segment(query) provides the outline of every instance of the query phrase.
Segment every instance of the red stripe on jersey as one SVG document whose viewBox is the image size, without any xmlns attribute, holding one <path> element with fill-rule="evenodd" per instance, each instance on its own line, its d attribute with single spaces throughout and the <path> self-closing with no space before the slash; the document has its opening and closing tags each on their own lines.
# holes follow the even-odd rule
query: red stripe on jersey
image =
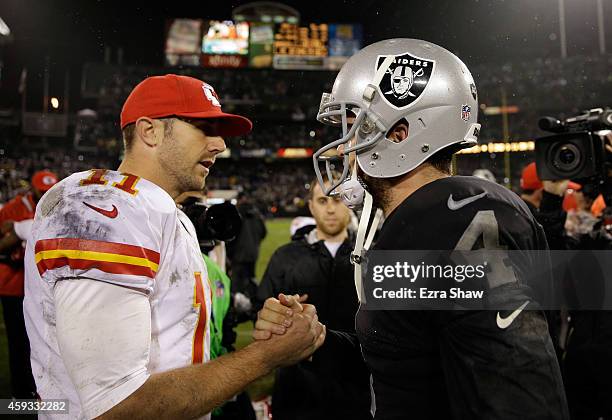
<svg viewBox="0 0 612 420">
<path fill-rule="evenodd" d="M 154 263 L 159 265 L 160 255 L 158 252 L 145 248 L 137 246 L 118 243 L 93 240 L 89 240 L 76 238 L 58 238 L 54 239 L 46 239 L 37 241 L 35 248 L 35 254 L 41 251 L 60 250 L 71 250 L 90 251 L 108 253 L 136 257 L 145 258 Z"/>
<path fill-rule="evenodd" d="M 207 322 L 207 313 L 203 282 L 202 281 L 201 272 L 196 272 L 195 275 L 194 298 L 194 307 L 198 308 L 199 311 L 198 316 L 198 322 L 195 329 L 193 339 L 192 362 L 194 364 L 203 363 L 204 359 L 205 345 L 205 337 Z"/>
<path fill-rule="evenodd" d="M 45 271 L 68 266 L 73 269 L 82 269 L 84 270 L 93 268 L 112 274 L 120 274 L 146 276 L 146 277 L 155 278 L 155 272 L 151 269 L 147 267 L 121 263 L 101 261 L 77 259 L 73 259 L 66 257 L 61 258 L 47 259 L 37 262 L 37 267 L 40 275 L 42 276 Z"/>
</svg>

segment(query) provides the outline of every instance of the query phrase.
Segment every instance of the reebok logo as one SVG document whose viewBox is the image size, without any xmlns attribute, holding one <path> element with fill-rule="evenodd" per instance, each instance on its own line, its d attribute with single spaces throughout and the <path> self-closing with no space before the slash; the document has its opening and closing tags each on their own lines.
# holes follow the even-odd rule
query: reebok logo
<svg viewBox="0 0 612 420">
<path fill-rule="evenodd" d="M 112 209 L 110 210 L 106 210 L 92 205 L 85 202 L 82 203 L 91 209 L 107 217 L 112 219 L 117 217 L 118 215 L 118 210 L 115 205 L 112 205 Z"/>
</svg>

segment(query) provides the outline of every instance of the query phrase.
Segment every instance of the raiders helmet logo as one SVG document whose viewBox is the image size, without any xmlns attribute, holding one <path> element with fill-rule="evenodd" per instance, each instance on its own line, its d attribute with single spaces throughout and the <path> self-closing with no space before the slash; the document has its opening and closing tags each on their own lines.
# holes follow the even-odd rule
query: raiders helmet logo
<svg viewBox="0 0 612 420">
<path fill-rule="evenodd" d="M 435 63 L 435 61 L 420 58 L 413 56 L 408 53 L 394 56 L 394 60 L 384 74 L 379 85 L 380 90 L 385 100 L 394 107 L 398 109 L 404 108 L 409 106 L 419 98 L 426 87 L 432 74 Z M 377 71 L 387 56 L 379 56 L 376 65 Z"/>
</svg>

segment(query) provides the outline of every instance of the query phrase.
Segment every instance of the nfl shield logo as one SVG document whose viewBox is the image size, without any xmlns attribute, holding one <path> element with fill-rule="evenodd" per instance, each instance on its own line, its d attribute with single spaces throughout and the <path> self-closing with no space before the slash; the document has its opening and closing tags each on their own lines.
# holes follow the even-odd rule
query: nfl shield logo
<svg viewBox="0 0 612 420">
<path fill-rule="evenodd" d="M 471 112 L 471 108 L 469 105 L 465 104 L 466 105 L 462 105 L 461 112 L 461 119 L 467 122 L 469 120 Z"/>
<path fill-rule="evenodd" d="M 215 281 L 215 293 L 218 298 L 222 298 L 224 296 L 224 292 L 225 292 L 223 283 L 219 280 Z"/>
</svg>

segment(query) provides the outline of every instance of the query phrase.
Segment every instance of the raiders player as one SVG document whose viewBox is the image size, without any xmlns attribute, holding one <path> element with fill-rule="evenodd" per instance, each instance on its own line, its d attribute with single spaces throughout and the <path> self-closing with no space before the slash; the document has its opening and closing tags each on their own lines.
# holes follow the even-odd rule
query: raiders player
<svg viewBox="0 0 612 420">
<path fill-rule="evenodd" d="M 365 200 L 355 252 L 358 258 L 369 241 L 364 241 L 374 205 L 382 210 L 386 218 L 373 250 L 471 250 L 475 249 L 546 250 L 547 245 L 544 233 L 522 201 L 503 187 L 475 177 L 450 176 L 451 155 L 458 150 L 475 145 L 480 126 L 477 122 L 477 94 L 473 79 L 468 69 L 455 55 L 432 43 L 411 39 L 392 39 L 370 45 L 353 56 L 343 67 L 336 78 L 331 94 L 324 94 L 318 116 L 319 121 L 342 128 L 342 136 L 319 150 L 314 157 L 317 175 L 326 194 L 339 193 L 348 204 L 356 205 Z M 558 364 L 549 334 L 545 317 L 538 305 L 541 294 L 521 281 L 525 273 L 533 272 L 535 263 L 526 258 L 521 266 L 506 270 L 496 284 L 490 284 L 490 295 L 516 309 L 505 311 L 410 311 L 364 310 L 362 305 L 356 316 L 357 334 L 363 355 L 372 375 L 372 408 L 375 419 L 437 418 L 568 418 L 567 406 Z M 320 160 L 329 168 L 328 151 L 337 147 L 345 165 L 341 178 L 326 182 L 319 168 Z M 351 341 L 330 331 L 322 352 L 338 340 Z M 275 306 L 271 304 L 261 318 L 272 317 Z M 400 75 L 410 75 L 405 81 L 393 79 Z M 360 277 L 356 277 L 356 284 L 361 291 Z M 356 272 L 361 271 L 357 257 Z"/>
</svg>

